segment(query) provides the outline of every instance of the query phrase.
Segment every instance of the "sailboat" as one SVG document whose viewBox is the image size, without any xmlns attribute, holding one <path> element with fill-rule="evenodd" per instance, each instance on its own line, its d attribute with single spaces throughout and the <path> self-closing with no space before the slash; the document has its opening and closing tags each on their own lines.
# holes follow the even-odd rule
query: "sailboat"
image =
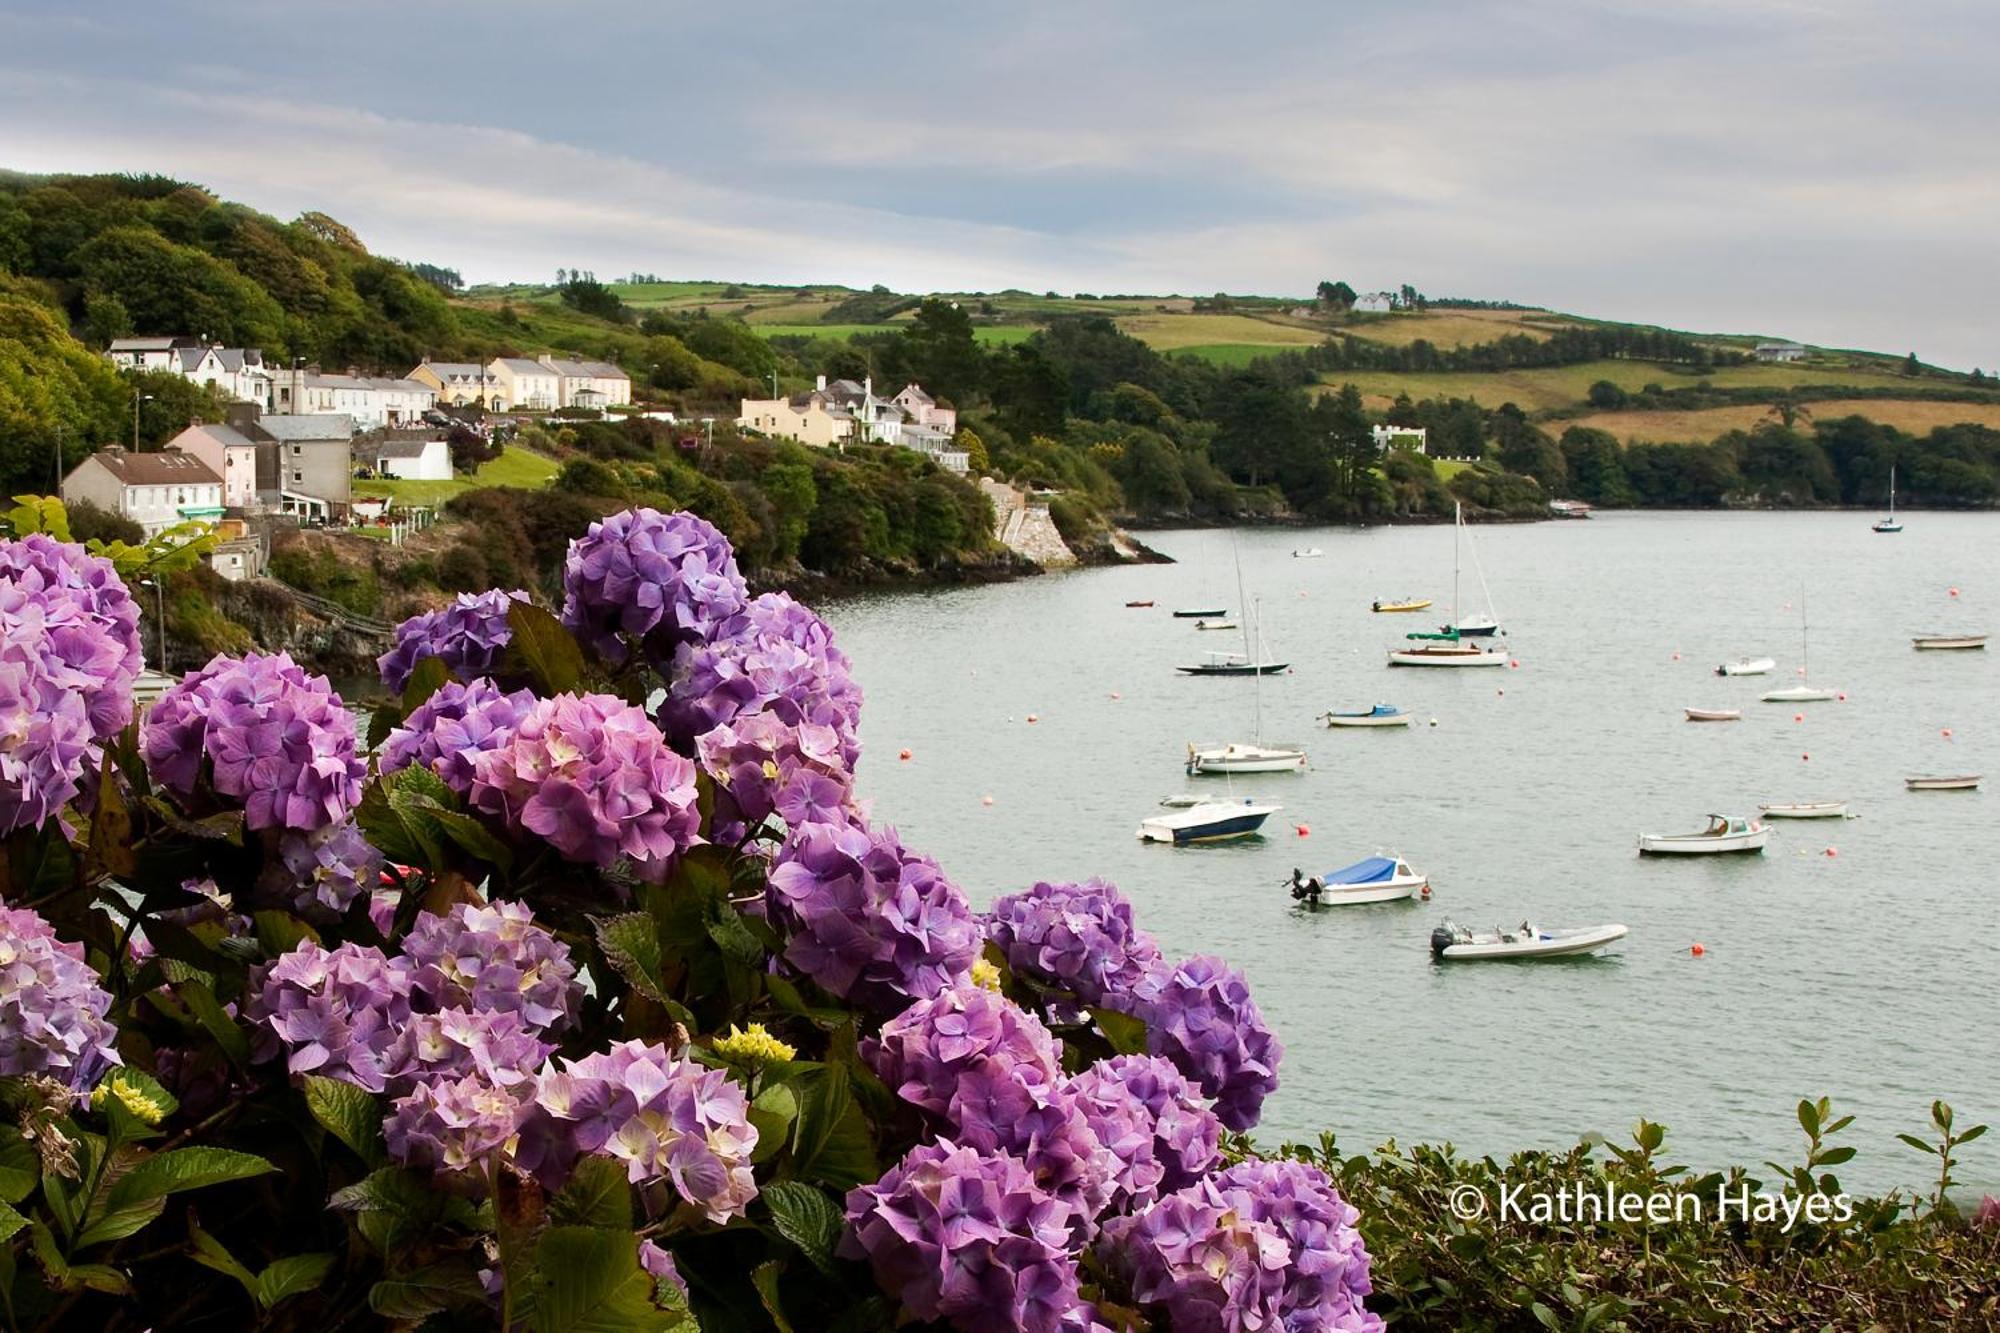
<svg viewBox="0 0 2000 1333">
<path fill-rule="evenodd" d="M 1821 702 L 1834 700 L 1839 695 L 1836 690 L 1811 686 L 1809 682 L 1809 635 L 1806 611 L 1805 589 L 1802 583 L 1800 597 L 1802 660 L 1800 672 L 1802 684 L 1771 691 L 1761 695 L 1761 701 L 1787 703 Z"/>
<path fill-rule="evenodd" d="M 1884 534 L 1901 533 L 1904 525 L 1897 521 L 1895 514 L 1895 468 L 1892 463 L 1890 475 L 1889 492 L 1889 515 L 1872 525 L 1872 531 Z"/>
<path fill-rule="evenodd" d="M 1441 627 L 1446 630 L 1456 630 L 1460 638 L 1492 637 L 1499 631 L 1499 625 L 1493 614 L 1493 602 L 1473 536 L 1463 523 L 1462 506 L 1455 505 L 1455 528 L 1463 531 L 1466 548 L 1470 551 L 1475 571 L 1486 604 L 1486 613 L 1457 616 L 1456 588 L 1454 592 L 1454 607 L 1455 623 Z M 1455 545 L 1459 535 L 1455 531 Z"/>
<path fill-rule="evenodd" d="M 1455 503 L 1454 568 L 1452 607 L 1452 623 L 1438 633 L 1412 633 L 1404 637 L 1418 646 L 1389 651 L 1388 660 L 1390 666 L 1437 667 L 1501 667 L 1508 662 L 1508 653 L 1501 649 L 1487 649 L 1475 644 L 1461 642 L 1465 635 L 1457 626 L 1459 618 L 1459 533 L 1463 530 L 1462 505 Z"/>
<path fill-rule="evenodd" d="M 1189 743 L 1186 770 L 1189 775 L 1221 773 L 1303 772 L 1308 764 L 1304 750 L 1293 747 L 1263 745 L 1261 733 L 1261 678 L 1253 689 L 1253 741 L 1249 743 L 1233 742 L 1218 747 L 1202 748 Z M 1253 606 L 1253 617 L 1258 625 L 1257 649 L 1260 657 L 1264 654 L 1259 603 Z M 1249 645 L 1246 629 L 1246 650 Z"/>
</svg>

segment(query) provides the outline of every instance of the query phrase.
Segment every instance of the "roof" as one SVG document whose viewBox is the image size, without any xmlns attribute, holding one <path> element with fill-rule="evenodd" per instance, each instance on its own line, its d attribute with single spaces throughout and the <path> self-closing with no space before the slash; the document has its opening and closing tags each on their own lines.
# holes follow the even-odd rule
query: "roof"
<svg viewBox="0 0 2000 1333">
<path fill-rule="evenodd" d="M 425 439 L 386 439 L 372 446 L 366 451 L 375 458 L 409 459 L 422 458 L 433 445 L 445 445 L 447 441 L 437 438 Z"/>
<path fill-rule="evenodd" d="M 532 359 L 522 358 L 496 358 L 493 364 L 506 367 L 516 374 L 549 375 L 557 373 L 552 368 Z"/>
<path fill-rule="evenodd" d="M 255 447 L 255 442 L 228 425 L 217 423 L 192 425 L 168 442 L 168 448 L 186 448 L 180 443 L 192 435 L 204 436 L 225 448 L 239 448 L 250 449 Z"/>
<path fill-rule="evenodd" d="M 456 363 L 424 361 L 418 369 L 427 368 L 441 379 L 476 379 L 484 381 L 492 378 L 483 366 L 471 363 Z"/>
<path fill-rule="evenodd" d="M 124 485 L 221 484 L 221 478 L 200 459 L 176 449 L 134 454 L 112 445 L 90 456 Z"/>
<path fill-rule="evenodd" d="M 111 352 L 169 351 L 186 346 L 198 346 L 198 340 L 188 336 L 170 336 L 166 337 L 142 337 L 114 339 L 107 349 Z"/>
<path fill-rule="evenodd" d="M 255 422 L 256 428 L 271 439 L 279 442 L 334 440 L 345 442 L 356 432 L 353 418 L 345 414 L 322 414 L 284 415 L 265 415 Z"/>
<path fill-rule="evenodd" d="M 622 379 L 629 378 L 626 372 L 617 366 L 602 361 L 580 360 L 571 360 L 551 357 L 541 365 L 567 377 L 607 378 Z"/>
<path fill-rule="evenodd" d="M 907 384 L 897 397 L 906 398 L 914 402 L 929 404 L 935 403 L 933 398 L 916 383 Z"/>
</svg>

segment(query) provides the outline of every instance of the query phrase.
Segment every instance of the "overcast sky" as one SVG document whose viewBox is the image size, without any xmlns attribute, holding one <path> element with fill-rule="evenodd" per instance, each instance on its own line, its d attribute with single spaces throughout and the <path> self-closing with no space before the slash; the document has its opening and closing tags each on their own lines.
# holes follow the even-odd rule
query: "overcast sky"
<svg viewBox="0 0 2000 1333">
<path fill-rule="evenodd" d="M 769 3 L 635 0 L 54 3 L 0 0 L 0 166 L 29 171 L 153 171 L 192 180 L 283 218 L 316 208 L 348 222 L 375 251 L 457 267 L 469 280 L 548 279 L 557 266 L 680 277 L 952 289 L 1308 293 L 1320 278 L 1526 303 L 1707 331 L 1760 332 L 1920 356 L 1959 368 L 2000 366 L 2000 6 L 1989 0 L 1289 0 Z"/>
</svg>

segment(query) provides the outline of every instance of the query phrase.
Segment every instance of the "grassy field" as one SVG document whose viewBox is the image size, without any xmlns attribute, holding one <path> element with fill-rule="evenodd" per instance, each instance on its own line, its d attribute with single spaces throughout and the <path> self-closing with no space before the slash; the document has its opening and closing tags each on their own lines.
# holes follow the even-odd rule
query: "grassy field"
<svg viewBox="0 0 2000 1333">
<path fill-rule="evenodd" d="M 507 486 L 529 489 L 542 489 L 552 482 L 559 470 L 556 462 L 541 454 L 512 445 L 505 447 L 500 457 L 482 466 L 474 476 L 458 476 L 448 481 L 412 481 L 399 479 L 356 481 L 353 487 L 354 495 L 361 497 L 386 497 L 402 505 L 437 506 L 466 491 L 480 487 Z"/>
<path fill-rule="evenodd" d="M 1325 339 L 1324 331 L 1237 314 L 1168 314 L 1156 313 L 1125 315 L 1116 319 L 1119 328 L 1162 352 L 1188 348 L 1225 345 L 1244 345 L 1271 348 L 1314 346 Z"/>
<path fill-rule="evenodd" d="M 1354 382 L 1371 408 L 1387 407 L 1400 392 L 1413 398 L 1473 398 L 1488 408 L 1511 402 L 1528 413 L 1583 404 L 1591 384 L 1605 379 L 1632 393 L 1652 383 L 1668 388 L 1690 387 L 1704 379 L 1718 387 L 1783 387 L 1826 384 L 1871 388 L 1908 386 L 1909 379 L 1874 368 L 1803 364 L 1726 366 L 1699 377 L 1680 369 L 1643 362 L 1609 360 L 1558 367 L 1534 368 L 1489 373 L 1467 372 L 1420 373 L 1370 372 L 1329 372 L 1331 387 Z"/>
<path fill-rule="evenodd" d="M 1649 442 L 1707 442 L 1731 430 L 1747 430 L 1763 422 L 1777 420 L 1770 408 L 1762 405 L 1740 405 L 1689 412 L 1634 411 L 1601 413 L 1560 423 L 1564 430 L 1573 425 L 1607 430 L 1626 443 Z M 2000 429 L 2000 405 L 1906 400 L 1852 399 L 1807 403 L 1812 419 L 1830 421 L 1854 414 L 1914 434 L 1925 434 L 1936 427 L 1970 422 Z"/>
<path fill-rule="evenodd" d="M 1408 314 L 1375 314 L 1351 316 L 1348 322 L 1339 326 L 1339 331 L 1372 341 L 1401 347 L 1421 339 L 1443 348 L 1491 342 L 1513 333 L 1543 339 L 1551 329 L 1572 321 L 1542 310 L 1439 310 Z"/>
<path fill-rule="evenodd" d="M 859 335 L 901 331 L 906 321 L 891 321 L 881 324 L 750 323 L 752 330 L 765 337 L 798 336 L 817 338 L 844 339 Z M 982 344 L 1009 345 L 1025 341 L 1038 331 L 1035 325 L 981 325 L 974 328 L 974 339 Z"/>
</svg>

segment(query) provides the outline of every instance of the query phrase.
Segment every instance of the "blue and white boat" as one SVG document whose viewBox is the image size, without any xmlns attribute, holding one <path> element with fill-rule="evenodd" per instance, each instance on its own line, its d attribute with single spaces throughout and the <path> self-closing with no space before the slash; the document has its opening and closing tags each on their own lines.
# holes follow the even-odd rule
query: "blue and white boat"
<svg viewBox="0 0 2000 1333">
<path fill-rule="evenodd" d="M 1277 804 L 1246 799 L 1241 801 L 1175 797 L 1163 803 L 1173 808 L 1172 812 L 1141 821 L 1137 835 L 1143 841 L 1179 844 L 1223 841 L 1256 835 L 1269 815 L 1283 808 Z"/>
<path fill-rule="evenodd" d="M 1430 887 L 1427 877 L 1415 872 L 1401 857 L 1374 856 L 1320 876 L 1306 877 L 1295 867 L 1289 886 L 1294 899 L 1308 906 L 1359 903 L 1372 903 L 1414 898 L 1429 899 Z"/>
<path fill-rule="evenodd" d="M 1365 710 L 1333 710 L 1321 715 L 1320 719 L 1329 727 L 1400 727 L 1410 725 L 1410 715 L 1399 707 L 1378 703 Z"/>
</svg>

